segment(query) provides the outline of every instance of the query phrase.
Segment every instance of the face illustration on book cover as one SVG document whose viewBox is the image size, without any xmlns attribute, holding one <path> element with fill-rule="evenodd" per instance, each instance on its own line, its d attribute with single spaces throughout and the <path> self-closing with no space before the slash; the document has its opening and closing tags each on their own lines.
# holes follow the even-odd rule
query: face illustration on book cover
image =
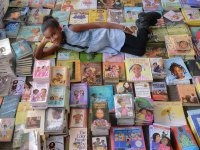
<svg viewBox="0 0 200 150">
<path fill-rule="evenodd" d="M 85 119 L 86 115 L 85 117 L 86 110 L 84 109 L 72 109 L 71 112 L 71 116 L 70 116 L 71 118 L 70 123 L 71 125 L 69 126 L 74 127 L 84 127 L 84 123 Z"/>
<path fill-rule="evenodd" d="M 50 73 L 50 61 L 36 61 L 34 65 L 34 70 L 33 74 L 34 78 L 48 78 Z"/>
<path fill-rule="evenodd" d="M 65 92 L 65 87 L 53 86 L 50 87 L 49 98 L 48 105 L 53 106 L 51 105 L 56 106 L 64 106 L 64 100 L 65 94 L 64 96 Z"/>
<path fill-rule="evenodd" d="M 181 13 L 179 12 L 175 12 L 171 10 L 170 11 L 164 14 L 164 17 L 170 20 L 171 21 L 175 22 L 180 21 L 184 18 L 183 17 Z"/>
<path fill-rule="evenodd" d="M 33 117 L 27 117 L 26 124 L 26 129 L 40 128 L 41 120 L 41 116 L 35 116 Z"/>
<path fill-rule="evenodd" d="M 132 83 L 126 82 L 119 82 L 116 86 L 117 95 L 118 94 L 124 94 L 133 93 L 133 88 Z"/>
<path fill-rule="evenodd" d="M 65 84 L 66 83 L 66 79 L 65 81 L 66 77 L 66 68 L 65 67 L 61 68 L 56 68 L 55 66 L 52 70 L 52 78 L 51 82 L 55 85 Z"/>
<path fill-rule="evenodd" d="M 188 19 L 191 20 L 200 20 L 200 12 L 197 8 L 197 10 L 187 10 L 183 11 L 185 12 Z"/>
<path fill-rule="evenodd" d="M 79 84 L 79 85 L 74 84 L 74 87 L 72 84 L 71 93 L 71 104 L 79 105 L 83 104 L 87 104 L 87 84 L 81 84 L 83 85 Z"/>
<path fill-rule="evenodd" d="M 25 77 L 19 77 L 15 78 L 12 82 L 11 89 L 10 90 L 10 94 L 15 95 L 21 95 L 23 91 L 24 87 L 25 79 L 26 81 Z"/>
<path fill-rule="evenodd" d="M 0 141 L 2 142 L 6 141 L 10 141 L 12 138 L 14 126 L 14 121 L 16 121 L 12 118 L 6 118 L 4 119 L 0 119 L 0 125 L 1 123 L 0 129 L 0 133 L 1 133 L 0 137 Z"/>
<path fill-rule="evenodd" d="M 104 64 L 105 69 L 104 67 L 105 71 L 104 69 L 105 73 L 104 71 L 105 75 L 105 78 L 110 79 L 119 79 L 119 76 L 120 66 L 112 64 Z"/>
<path fill-rule="evenodd" d="M 107 150 L 107 142 L 106 137 L 93 137 L 92 140 L 92 144 L 93 150 Z"/>
<path fill-rule="evenodd" d="M 164 62 L 162 58 L 151 58 L 150 60 L 151 66 L 152 74 L 155 79 L 160 79 L 165 77 L 166 75 L 164 71 Z"/>
<path fill-rule="evenodd" d="M 115 10 L 109 9 L 108 12 L 108 20 L 109 22 L 120 23 L 124 22 L 123 14 L 122 10 Z"/>
<path fill-rule="evenodd" d="M 158 0 L 142 0 L 144 9 L 149 10 L 157 10 L 160 5 L 160 1 Z"/>
<path fill-rule="evenodd" d="M 32 86 L 30 82 L 26 82 L 24 85 L 24 89 L 22 95 L 21 101 L 30 101 L 31 94 L 31 90 Z"/>
<path fill-rule="evenodd" d="M 48 84 L 46 84 L 43 86 L 42 87 L 43 84 L 41 84 L 33 83 L 32 94 L 31 98 L 31 102 L 44 101 L 48 100 L 47 99 L 48 89 Z"/>
<path fill-rule="evenodd" d="M 134 64 L 130 67 L 129 72 L 133 74 L 133 76 L 132 80 L 147 80 L 147 78 L 146 77 L 142 75 L 143 68 L 142 65 L 138 64 Z"/>
</svg>

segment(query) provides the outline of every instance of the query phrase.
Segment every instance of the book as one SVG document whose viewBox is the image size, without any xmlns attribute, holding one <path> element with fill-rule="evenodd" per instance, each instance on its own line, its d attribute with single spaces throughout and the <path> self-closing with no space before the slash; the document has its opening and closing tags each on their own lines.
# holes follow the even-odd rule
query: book
<svg viewBox="0 0 200 150">
<path fill-rule="evenodd" d="M 102 85 L 102 70 L 101 63 L 95 63 L 89 62 L 91 63 L 81 63 L 81 82 L 85 82 L 89 85 Z"/>
<path fill-rule="evenodd" d="M 9 8 L 6 13 L 4 17 L 4 20 L 9 21 L 24 22 L 26 21 L 28 12 L 29 12 L 29 7 L 21 7 L 23 8 L 17 7 L 9 7 Z"/>
<path fill-rule="evenodd" d="M 71 88 L 70 105 L 72 107 L 86 107 L 87 109 L 88 101 L 88 94 L 87 83 L 78 83 L 74 84 L 71 84 Z"/>
<path fill-rule="evenodd" d="M 39 132 L 40 135 L 43 135 L 44 134 L 44 130 L 45 114 L 45 110 L 31 110 L 27 111 L 25 128 L 24 132 L 27 133 L 33 131 L 35 131 Z"/>
<path fill-rule="evenodd" d="M 9 94 L 12 95 L 21 95 L 24 89 L 24 85 L 25 83 L 26 77 L 15 77 L 17 78 L 13 78 L 11 82 L 11 87 L 9 91 Z"/>
<path fill-rule="evenodd" d="M 37 42 L 42 40 L 42 35 L 41 26 L 37 25 L 38 26 L 32 25 L 34 26 L 21 26 L 21 27 L 18 34 L 17 39 L 26 39 L 28 41 L 33 42 Z"/>
<path fill-rule="evenodd" d="M 114 96 L 113 91 L 113 86 L 111 85 L 105 85 L 103 86 L 89 86 L 89 99 L 90 103 L 88 104 L 90 104 L 89 108 L 92 109 L 92 104 L 95 102 L 100 102 L 107 101 L 108 103 L 109 112 L 114 112 L 114 103 L 113 94 Z"/>
<path fill-rule="evenodd" d="M 52 16 L 60 23 L 58 24 L 64 25 L 68 25 L 69 20 L 70 12 L 66 11 L 55 11 L 55 9 L 52 13 Z"/>
<path fill-rule="evenodd" d="M 102 149 L 107 150 L 108 148 L 107 140 L 105 136 L 101 136 L 103 137 L 92 137 L 92 150 L 97 150 Z"/>
<path fill-rule="evenodd" d="M 136 97 L 146 97 L 151 98 L 150 90 L 150 86 L 149 83 L 145 82 L 140 82 L 142 83 L 135 83 L 134 86 Z"/>
<path fill-rule="evenodd" d="M 78 1 L 80 2 L 79 7 L 79 9 L 96 9 L 97 7 L 97 0 L 89 0 L 91 1 L 83 0 Z"/>
<path fill-rule="evenodd" d="M 124 6 L 131 6 L 129 7 L 136 6 L 134 5 L 138 2 L 135 0 L 124 0 L 122 1 Z M 142 1 L 140 0 L 139 0 L 140 2 Z"/>
<path fill-rule="evenodd" d="M 51 137 L 47 138 L 46 148 L 47 150 L 51 150 L 53 148 L 60 150 L 64 150 L 64 144 L 65 146 L 64 140 L 64 136 L 49 136 Z"/>
<path fill-rule="evenodd" d="M 29 4 L 29 7 L 37 8 L 41 8 L 44 0 L 30 0 L 27 2 L 29 2 L 28 6 Z"/>
<path fill-rule="evenodd" d="M 33 72 L 33 80 L 36 81 L 49 81 L 49 79 L 51 75 L 50 66 L 51 66 L 50 64 L 50 60 L 35 60 Z"/>
<path fill-rule="evenodd" d="M 20 23 L 16 22 L 8 22 L 5 26 L 5 28 L 6 36 L 10 38 L 16 38 L 18 34 L 20 27 Z"/>
<path fill-rule="evenodd" d="M 185 126 L 180 126 L 176 127 L 176 126 L 171 127 L 173 134 L 175 138 L 176 149 L 180 150 L 184 149 L 191 150 L 197 150 L 199 149 L 197 144 L 196 143 L 196 142 L 190 129 L 188 125 L 183 125 Z"/>
<path fill-rule="evenodd" d="M 101 9 L 92 9 L 90 10 L 89 11 L 89 23 L 94 22 L 107 22 L 107 10 Z"/>
<path fill-rule="evenodd" d="M 80 52 L 80 61 L 83 62 L 102 62 L 102 54 L 100 53 L 92 53 Z"/>
<path fill-rule="evenodd" d="M 200 5 L 198 0 L 186 0 L 186 4 L 188 4 L 193 7 L 198 7 L 196 8 L 200 7 Z"/>
<path fill-rule="evenodd" d="M 69 68 L 64 66 L 53 66 L 55 67 L 51 67 L 51 85 L 54 86 L 70 86 L 70 77 Z"/>
<path fill-rule="evenodd" d="M 154 101 L 154 123 L 158 123 L 162 125 L 176 126 L 181 125 L 185 125 L 186 123 L 185 115 L 184 114 L 183 109 L 182 102 L 160 102 L 156 101 L 155 103 Z"/>
<path fill-rule="evenodd" d="M 70 136 L 69 149 L 72 150 L 70 149 L 77 150 L 81 149 L 86 150 L 87 148 L 87 128 L 71 128 L 70 131 Z"/>
<path fill-rule="evenodd" d="M 61 10 L 62 3 L 65 1 L 62 0 L 56 0 L 55 5 L 53 10 Z"/>
<path fill-rule="evenodd" d="M 146 11 L 152 11 L 161 10 L 161 5 L 160 1 L 154 0 L 149 0 L 145 1 L 147 0 L 142 0 L 143 5 L 143 9 Z"/>
<path fill-rule="evenodd" d="M 10 87 L 11 81 L 11 77 L 9 76 L 0 76 L 0 81 L 1 79 L 0 86 L 0 96 L 4 96 L 8 95 Z"/>
<path fill-rule="evenodd" d="M 181 12 L 176 12 L 172 10 L 169 11 L 164 14 L 164 17 L 173 22 L 178 22 L 182 20 L 183 20 L 183 16 Z"/>
<path fill-rule="evenodd" d="M 133 87 L 132 83 L 126 82 L 121 82 L 117 83 L 115 87 L 116 88 L 116 92 L 115 90 L 116 94 L 133 94 Z"/>
<path fill-rule="evenodd" d="M 0 142 L 10 142 L 12 139 L 14 128 L 14 124 L 15 118 L 1 118 L 0 121 L 0 131 L 1 133 L 0 138 Z"/>
<path fill-rule="evenodd" d="M 111 127 L 110 133 L 111 149 L 111 150 L 120 149 L 131 149 L 146 150 L 144 138 L 143 133 L 143 131 L 141 126 L 126 126 L 122 127 Z M 132 136 L 133 134 L 135 138 L 131 138 Z"/>
<path fill-rule="evenodd" d="M 169 57 L 168 56 L 165 44 L 163 43 L 148 43 L 146 49 L 146 54 L 145 52 L 144 57 L 151 58 L 153 58 L 160 57 L 164 59 L 165 57 L 165 59 Z"/>
<path fill-rule="evenodd" d="M 69 67 L 70 75 L 70 82 L 77 82 L 81 81 L 80 70 L 80 60 L 57 60 L 57 66 L 65 66 Z"/>
<path fill-rule="evenodd" d="M 26 0 L 11 0 L 9 6 L 10 7 L 23 7 L 28 6 L 28 1 Z"/>
<path fill-rule="evenodd" d="M 70 113 L 69 128 L 86 128 L 87 126 L 87 109 L 72 108 Z"/>
<path fill-rule="evenodd" d="M 191 32 L 188 26 L 187 25 L 182 23 L 183 24 L 178 23 L 177 24 L 169 25 L 167 25 L 167 31 L 169 35 L 183 35 L 187 34 L 187 35 L 191 36 Z"/>
<path fill-rule="evenodd" d="M 122 9 L 123 5 L 122 0 L 114 1 L 115 2 L 108 0 L 110 1 L 105 1 L 97 0 L 97 8 L 100 9 L 109 9 L 107 8 L 114 9 Z"/>
<path fill-rule="evenodd" d="M 152 75 L 150 67 L 150 63 L 148 58 L 129 58 L 125 60 L 126 76 L 128 82 L 134 82 L 145 81 L 150 82 L 154 79 L 152 79 Z"/>
<path fill-rule="evenodd" d="M 189 71 L 192 76 L 199 76 L 200 74 L 200 61 L 198 60 L 188 60 L 186 63 L 186 65 Z"/>
<path fill-rule="evenodd" d="M 149 42 L 155 43 L 153 42 L 164 42 L 165 40 L 165 36 L 168 35 L 167 28 L 165 27 L 159 27 L 153 26 L 152 28 L 151 26 L 152 32 L 148 35 L 149 37 Z"/>
<path fill-rule="evenodd" d="M 72 1 L 62 0 L 61 11 L 71 11 L 80 9 L 80 1 L 73 1 L 75 0 Z"/>
<path fill-rule="evenodd" d="M 164 71 L 164 62 L 162 58 L 150 58 L 151 69 L 153 78 L 156 79 L 164 79 L 166 77 L 166 73 Z"/>
<path fill-rule="evenodd" d="M 165 149 L 170 149 L 171 147 L 170 129 L 170 127 L 168 126 L 164 126 L 157 124 L 153 124 L 155 125 L 150 125 L 149 128 L 149 136 L 150 146 L 150 150 L 154 150 L 161 149 L 163 147 Z"/>
<path fill-rule="evenodd" d="M 75 11 L 71 11 L 69 24 L 81 24 L 88 23 L 89 19 L 89 14 L 88 10 L 73 10 Z"/>
<path fill-rule="evenodd" d="M 27 79 L 24 85 L 24 88 L 22 94 L 21 101 L 24 102 L 29 102 L 30 101 L 31 91 L 32 85 L 32 81 L 30 81 Z"/>
<path fill-rule="evenodd" d="M 58 51 L 57 56 L 57 60 L 79 60 L 79 53 L 71 50 L 62 49 Z"/>
<path fill-rule="evenodd" d="M 57 132 L 61 132 L 62 134 L 64 127 L 64 118 L 65 112 L 64 108 L 48 108 L 46 111 L 45 128 L 45 132 L 52 132 L 50 133 Z"/>
<path fill-rule="evenodd" d="M 133 111 L 134 107 L 132 101 L 133 101 L 132 99 L 132 95 L 130 94 L 115 94 L 114 96 L 115 110 L 115 114 L 116 118 L 133 118 L 134 116 Z"/>
<path fill-rule="evenodd" d="M 12 59 L 14 55 L 13 55 L 10 44 L 10 41 L 7 37 L 6 39 L 0 40 L 1 49 L 0 50 L 1 54 L 0 52 L 0 57 L 1 59 L 4 58 Z"/>
<path fill-rule="evenodd" d="M 200 77 L 198 76 L 194 76 L 192 82 L 193 80 L 193 83 L 195 87 L 198 97 L 200 97 Z"/>
<path fill-rule="evenodd" d="M 120 23 L 124 22 L 123 10 L 119 9 L 108 9 L 108 15 L 107 22 Z"/>
<path fill-rule="evenodd" d="M 107 53 L 103 53 L 103 62 L 124 62 L 124 56 L 125 58 L 124 53 L 120 53 L 116 55 L 112 55 Z"/>
<path fill-rule="evenodd" d="M 199 9 L 195 8 L 185 8 L 180 10 L 182 10 L 182 13 L 184 17 L 187 24 L 192 26 L 196 26 L 200 25 L 200 13 Z"/>
<path fill-rule="evenodd" d="M 174 1 L 168 0 L 161 0 L 161 3 L 164 10 L 177 10 L 182 7 L 181 6 L 181 5 L 179 0 L 172 0 Z"/>
<path fill-rule="evenodd" d="M 167 101 L 168 99 L 167 87 L 165 82 L 154 82 L 151 84 L 151 88 L 152 98 L 155 102 L 157 100 L 161 101 L 159 100 Z"/>
<path fill-rule="evenodd" d="M 17 149 L 15 148 L 20 148 L 21 146 L 21 142 L 23 141 L 21 141 L 23 133 L 24 133 L 25 125 L 23 124 L 19 124 L 21 125 L 15 125 L 14 135 L 13 140 L 12 148 Z"/>
<path fill-rule="evenodd" d="M 142 10 L 143 12 L 142 7 L 124 7 L 124 14 L 125 22 L 135 22 L 138 18 L 138 14 L 142 12 Z"/>
<path fill-rule="evenodd" d="M 55 5 L 56 0 L 44 0 L 43 3 L 43 7 L 53 9 Z"/>
</svg>

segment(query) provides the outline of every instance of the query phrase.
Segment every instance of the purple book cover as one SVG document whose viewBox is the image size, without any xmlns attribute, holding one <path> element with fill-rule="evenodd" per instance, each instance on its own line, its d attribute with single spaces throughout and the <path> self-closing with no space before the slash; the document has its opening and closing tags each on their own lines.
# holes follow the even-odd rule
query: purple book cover
<svg viewBox="0 0 200 150">
<path fill-rule="evenodd" d="M 72 84 L 71 87 L 71 93 L 70 106 L 73 107 L 79 106 L 82 107 L 87 107 L 88 101 L 88 94 L 87 83 L 80 83 L 76 84 Z"/>
</svg>

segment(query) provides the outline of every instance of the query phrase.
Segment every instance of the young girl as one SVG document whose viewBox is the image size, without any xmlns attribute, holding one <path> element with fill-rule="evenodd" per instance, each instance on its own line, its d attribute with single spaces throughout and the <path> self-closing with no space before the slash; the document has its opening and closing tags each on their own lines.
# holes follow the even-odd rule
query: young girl
<svg viewBox="0 0 200 150">
<path fill-rule="evenodd" d="M 181 80 L 185 79 L 185 75 L 186 71 L 185 71 L 184 67 L 176 63 L 172 63 L 169 69 L 171 72 L 171 73 L 175 78 L 176 79 Z"/>
<path fill-rule="evenodd" d="M 116 56 L 119 52 L 123 52 L 141 56 L 145 53 L 146 44 L 148 40 L 149 26 L 159 25 L 163 24 L 163 20 L 161 20 L 161 15 L 156 12 L 150 12 L 146 13 L 142 12 L 138 16 L 136 23 L 138 30 L 137 37 L 133 36 L 132 32 L 129 28 L 122 25 L 117 24 L 113 23 L 106 23 L 102 22 L 94 23 L 79 24 L 64 26 L 63 31 L 56 19 L 51 16 L 45 16 L 43 22 L 42 26 L 42 30 L 44 37 L 40 44 L 35 51 L 34 55 L 38 59 L 48 56 L 57 51 L 60 46 L 66 49 L 70 49 L 79 52 L 84 51 L 88 53 L 94 52 L 103 53 L 109 53 Z M 49 42 L 51 42 L 54 44 L 52 46 L 44 50 L 45 45 Z M 157 23 L 158 18 L 159 22 Z"/>
</svg>

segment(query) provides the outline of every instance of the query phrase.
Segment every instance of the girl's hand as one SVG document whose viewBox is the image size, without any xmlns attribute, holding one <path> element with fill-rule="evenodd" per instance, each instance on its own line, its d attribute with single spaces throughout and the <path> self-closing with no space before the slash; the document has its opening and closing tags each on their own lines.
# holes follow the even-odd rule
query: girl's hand
<svg viewBox="0 0 200 150">
<path fill-rule="evenodd" d="M 129 28 L 128 27 L 124 27 L 123 30 L 125 33 L 126 33 L 131 35 L 135 32 L 133 31 Z"/>
<path fill-rule="evenodd" d="M 158 27 L 162 26 L 165 26 L 165 22 L 162 16 L 161 18 L 157 20 L 157 22 L 156 26 L 160 26 Z"/>
<path fill-rule="evenodd" d="M 50 40 L 44 37 L 41 42 L 42 43 L 46 45 L 49 41 L 50 43 Z"/>
</svg>

